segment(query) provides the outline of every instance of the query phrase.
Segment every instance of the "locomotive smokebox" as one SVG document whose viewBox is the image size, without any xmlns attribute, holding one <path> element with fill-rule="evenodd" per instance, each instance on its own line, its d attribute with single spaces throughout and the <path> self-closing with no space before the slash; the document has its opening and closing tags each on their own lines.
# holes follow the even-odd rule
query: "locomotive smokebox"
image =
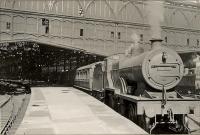
<svg viewBox="0 0 200 135">
<path fill-rule="evenodd" d="M 163 40 L 161 39 L 152 39 L 150 40 L 151 44 L 151 48 L 153 49 L 159 47 L 161 47 L 161 44 Z"/>
<path fill-rule="evenodd" d="M 130 84 L 131 81 L 138 84 L 137 89 L 138 87 L 138 91 L 143 88 L 139 88 L 140 84 L 147 84 L 152 88 L 156 90 L 161 91 L 163 90 L 163 87 L 167 90 L 174 88 L 180 81 L 183 75 L 184 67 L 182 60 L 178 54 L 174 50 L 164 47 L 161 46 L 162 40 L 160 39 L 153 39 L 149 41 L 151 41 L 152 49 L 150 50 L 135 56 L 124 59 L 119 62 L 120 76 L 126 80 L 128 80 Z"/>
</svg>

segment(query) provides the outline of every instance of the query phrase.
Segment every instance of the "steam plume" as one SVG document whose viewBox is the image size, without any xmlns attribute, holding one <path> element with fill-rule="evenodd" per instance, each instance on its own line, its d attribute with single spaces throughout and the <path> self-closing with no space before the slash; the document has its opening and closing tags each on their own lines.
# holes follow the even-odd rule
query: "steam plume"
<svg viewBox="0 0 200 135">
<path fill-rule="evenodd" d="M 161 38 L 161 27 L 160 25 L 161 23 L 164 19 L 163 14 L 164 16 L 164 9 L 163 2 L 161 1 L 154 0 L 156 1 L 147 1 L 147 12 L 149 13 L 148 16 L 148 20 L 151 27 L 151 30 L 152 38 L 159 39 Z"/>
<path fill-rule="evenodd" d="M 136 51 L 139 47 L 138 43 L 139 41 L 138 35 L 134 32 L 133 32 L 131 36 L 131 37 L 133 41 L 133 42 L 129 47 L 126 51 L 125 49 L 125 55 L 128 56 L 132 54 L 135 49 Z"/>
</svg>

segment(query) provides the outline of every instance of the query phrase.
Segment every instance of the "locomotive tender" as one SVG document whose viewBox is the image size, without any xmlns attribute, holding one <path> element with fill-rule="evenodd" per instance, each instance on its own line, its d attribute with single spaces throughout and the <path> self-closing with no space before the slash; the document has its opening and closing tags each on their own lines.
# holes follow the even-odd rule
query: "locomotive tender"
<svg viewBox="0 0 200 135">
<path fill-rule="evenodd" d="M 101 100 L 120 113 L 133 121 L 150 133 L 159 124 L 167 124 L 169 128 L 177 132 L 189 132 L 187 114 L 194 113 L 200 103 L 200 99 L 192 97 L 185 97 L 176 91 L 176 87 L 183 77 L 184 71 L 184 65 L 179 55 L 174 51 L 161 45 L 162 40 L 156 39 L 151 40 L 152 49 L 148 51 L 137 53 L 141 50 L 136 50 L 137 54 L 132 54 L 128 56 L 122 54 L 118 54 L 108 57 L 103 61 L 91 64 L 77 69 L 74 84 L 74 86 L 85 90 L 93 94 L 92 95 Z"/>
</svg>

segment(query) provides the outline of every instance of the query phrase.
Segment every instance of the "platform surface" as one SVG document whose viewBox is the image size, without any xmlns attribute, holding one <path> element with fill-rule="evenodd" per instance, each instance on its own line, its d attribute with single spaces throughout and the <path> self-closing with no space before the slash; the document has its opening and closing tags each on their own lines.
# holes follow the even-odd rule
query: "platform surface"
<svg viewBox="0 0 200 135">
<path fill-rule="evenodd" d="M 104 104 L 93 97 L 81 91 L 74 88 L 68 87 L 36 87 L 32 88 L 32 92 L 31 97 L 25 116 L 16 133 L 17 134 L 39 134 L 37 135 L 46 134 L 147 134 L 145 131 L 129 120 L 125 118 Z"/>
</svg>

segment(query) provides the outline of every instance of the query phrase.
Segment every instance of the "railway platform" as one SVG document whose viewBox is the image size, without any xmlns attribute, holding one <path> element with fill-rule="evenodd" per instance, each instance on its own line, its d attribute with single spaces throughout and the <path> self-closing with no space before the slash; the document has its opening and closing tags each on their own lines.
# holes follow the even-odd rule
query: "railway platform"
<svg viewBox="0 0 200 135">
<path fill-rule="evenodd" d="M 71 87 L 36 87 L 32 88 L 32 92 L 30 100 L 24 118 L 18 128 L 15 134 L 35 134 L 33 135 L 42 134 L 148 134 L 144 130 L 129 120 L 125 118 L 104 104 L 93 97 L 81 91 Z"/>
</svg>

